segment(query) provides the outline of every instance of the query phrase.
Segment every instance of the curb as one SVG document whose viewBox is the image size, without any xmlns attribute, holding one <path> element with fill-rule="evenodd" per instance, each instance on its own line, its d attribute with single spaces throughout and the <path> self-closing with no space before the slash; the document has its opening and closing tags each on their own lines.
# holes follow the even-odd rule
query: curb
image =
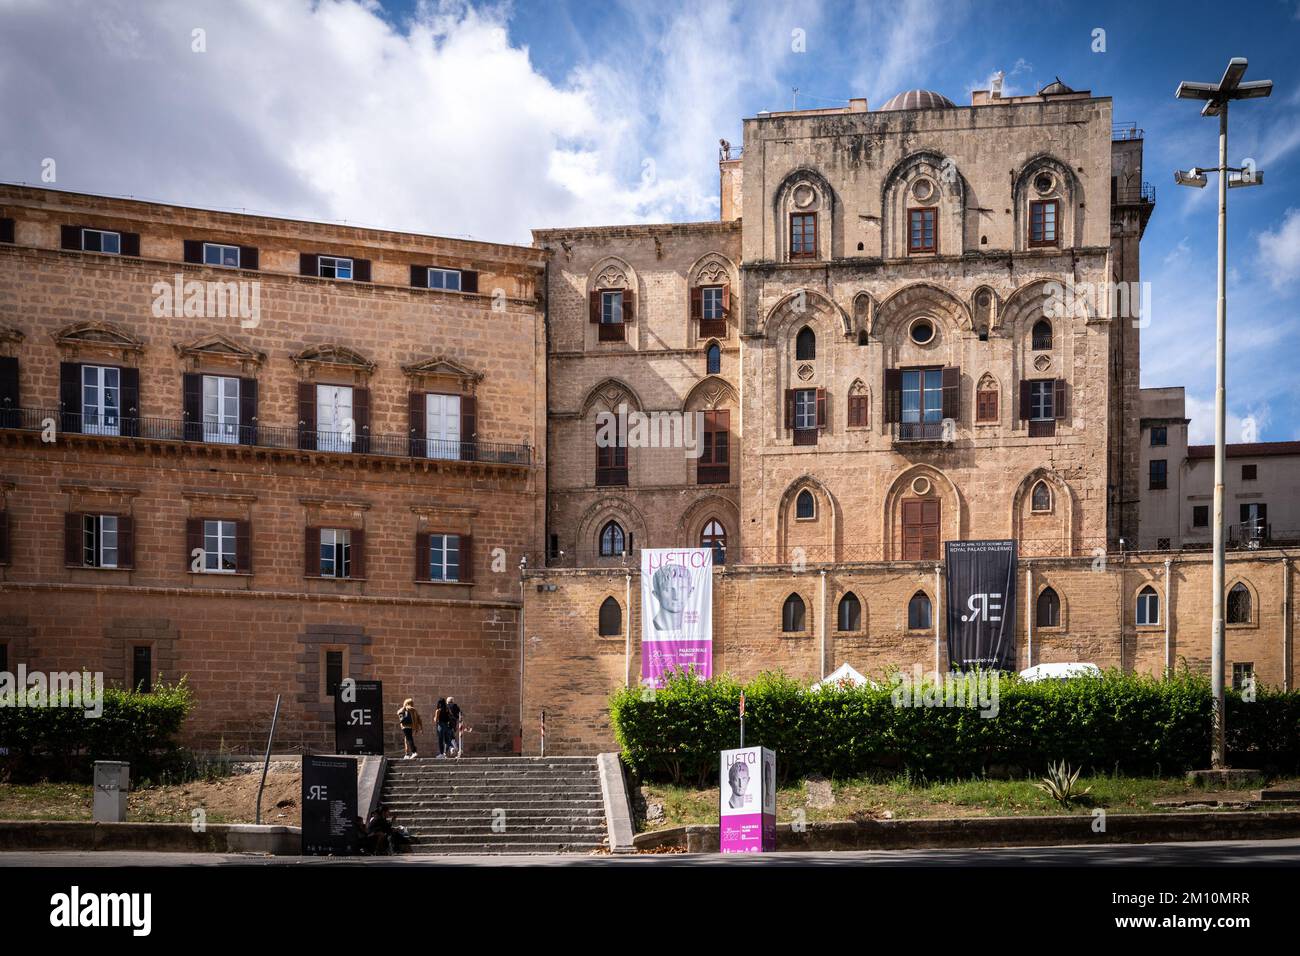
<svg viewBox="0 0 1300 956">
<path fill-rule="evenodd" d="M 280 825 L 210 824 L 201 832 L 195 832 L 190 825 L 182 823 L 110 823 L 83 821 L 0 821 L 0 851 L 15 850 L 123 850 L 177 852 L 253 853 L 276 855 L 297 855 L 301 853 L 301 828 Z"/>
</svg>

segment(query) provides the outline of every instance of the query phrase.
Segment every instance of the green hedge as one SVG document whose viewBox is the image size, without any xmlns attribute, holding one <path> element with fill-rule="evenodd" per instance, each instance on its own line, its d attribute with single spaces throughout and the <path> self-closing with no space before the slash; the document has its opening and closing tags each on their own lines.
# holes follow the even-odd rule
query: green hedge
<svg viewBox="0 0 1300 956">
<path fill-rule="evenodd" d="M 677 675 L 653 695 L 639 688 L 620 689 L 610 697 L 611 720 L 626 761 L 643 778 L 700 784 L 716 779 L 718 751 L 738 746 L 738 702 L 742 688 L 746 695 L 746 744 L 774 748 L 783 780 L 811 774 L 846 777 L 884 769 L 932 780 L 987 774 L 1036 774 L 1060 759 L 1093 773 L 1170 774 L 1208 765 L 1212 700 L 1208 679 L 1185 673 L 1163 680 L 1113 672 L 1097 678 L 1028 683 L 1014 676 L 999 678 L 997 717 L 982 717 L 978 709 L 946 707 L 895 707 L 889 680 L 879 688 L 822 688 L 815 692 L 779 673 L 764 673 L 746 686 L 727 676 L 704 681 Z M 1300 694 L 1260 690 L 1254 703 L 1228 694 L 1229 749 L 1249 758 L 1249 766 L 1288 771 L 1300 764 Z"/>
<path fill-rule="evenodd" d="M 103 713 L 98 717 L 90 717 L 82 707 L 54 706 L 0 706 L 0 747 L 9 751 L 0 758 L 0 778 L 16 782 L 38 779 L 61 780 L 88 779 L 94 760 L 129 760 L 134 781 L 163 771 L 181 756 L 176 740 L 192 704 L 191 692 L 184 682 L 158 686 L 150 694 L 111 688 L 103 690 Z"/>
</svg>

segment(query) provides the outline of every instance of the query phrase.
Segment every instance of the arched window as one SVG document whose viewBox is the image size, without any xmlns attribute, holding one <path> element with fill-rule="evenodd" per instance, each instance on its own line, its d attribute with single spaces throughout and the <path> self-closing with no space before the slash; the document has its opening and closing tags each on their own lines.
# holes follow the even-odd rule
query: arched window
<svg viewBox="0 0 1300 956">
<path fill-rule="evenodd" d="M 719 344 L 714 342 L 709 344 L 706 350 L 706 374 L 720 374 L 721 352 Z"/>
<path fill-rule="evenodd" d="M 700 548 L 711 548 L 713 553 L 713 562 L 716 566 L 725 564 L 726 554 L 726 534 L 724 526 L 717 519 L 710 519 L 705 525 L 701 533 Z"/>
<path fill-rule="evenodd" d="M 1045 481 L 1040 480 L 1034 486 L 1031 495 L 1031 511 L 1037 513 L 1043 513 L 1052 511 L 1052 505 L 1051 492 Z"/>
<path fill-rule="evenodd" d="M 929 629 L 931 625 L 931 603 L 929 597 L 922 591 L 917 591 L 910 600 L 908 607 L 908 629 Z"/>
<path fill-rule="evenodd" d="M 1252 619 L 1252 598 L 1250 590 L 1245 584 L 1239 582 L 1231 588 L 1228 594 L 1226 619 L 1228 624 L 1250 624 Z"/>
<path fill-rule="evenodd" d="M 851 590 L 843 596 L 839 604 L 838 613 L 838 630 L 847 632 L 852 631 L 857 631 L 861 629 L 861 603 L 857 596 Z"/>
<path fill-rule="evenodd" d="M 620 555 L 625 552 L 626 539 L 624 530 L 618 522 L 611 520 L 603 527 L 600 537 L 600 553 L 603 557 Z"/>
<path fill-rule="evenodd" d="M 805 631 L 805 603 L 798 594 L 790 594 L 784 603 L 782 615 L 782 631 L 788 633 L 795 633 Z"/>
<path fill-rule="evenodd" d="M 815 504 L 814 497 L 808 489 L 803 489 L 798 495 L 796 501 L 796 518 L 810 519 L 815 517 Z"/>
<path fill-rule="evenodd" d="M 1036 351 L 1045 350 L 1051 350 L 1053 346 L 1053 332 L 1051 323 L 1045 319 L 1041 319 L 1032 327 L 1032 349 Z"/>
<path fill-rule="evenodd" d="M 986 374 L 978 382 L 976 392 L 976 421 L 980 423 L 995 423 L 999 421 L 999 393 L 997 381 L 991 376 Z"/>
<path fill-rule="evenodd" d="M 1060 623 L 1060 603 L 1058 595 L 1052 587 L 1046 587 L 1039 593 L 1036 604 L 1035 617 L 1035 625 L 1041 628 L 1058 627 Z"/>
<path fill-rule="evenodd" d="M 599 612 L 599 636 L 619 636 L 622 632 L 622 613 L 620 605 L 614 597 L 607 597 L 601 605 Z"/>
<path fill-rule="evenodd" d="M 798 333 L 796 339 L 796 360 L 814 360 L 816 355 L 815 333 L 806 325 Z"/>
<path fill-rule="evenodd" d="M 1136 620 L 1137 625 L 1156 625 L 1160 623 L 1159 595 L 1153 587 L 1145 585 L 1139 592 L 1137 597 Z"/>
</svg>

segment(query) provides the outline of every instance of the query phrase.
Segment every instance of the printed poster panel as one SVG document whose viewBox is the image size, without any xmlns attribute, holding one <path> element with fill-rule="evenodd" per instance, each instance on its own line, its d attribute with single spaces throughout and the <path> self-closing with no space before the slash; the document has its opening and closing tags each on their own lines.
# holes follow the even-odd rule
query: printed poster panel
<svg viewBox="0 0 1300 956">
<path fill-rule="evenodd" d="M 720 852 L 725 853 L 768 852 L 776 849 L 776 772 L 774 751 L 760 746 L 722 751 L 720 758 Z"/>
<path fill-rule="evenodd" d="M 1017 548 L 1014 540 L 946 541 L 946 616 L 949 659 L 954 670 L 981 669 L 1014 670 L 1016 652 L 1015 639 Z"/>
<path fill-rule="evenodd" d="M 357 759 L 353 757 L 305 754 L 302 758 L 302 826 L 301 831 L 302 851 L 303 855 L 348 855 L 358 851 L 358 837 L 355 822 L 358 812 Z"/>
<path fill-rule="evenodd" d="M 708 679 L 712 674 L 712 635 L 711 626 L 713 553 L 711 548 L 694 549 L 641 549 L 642 684 L 653 687 L 662 687 L 665 671 L 693 669 L 698 676 Z"/>
<path fill-rule="evenodd" d="M 346 682 L 341 683 L 335 697 L 335 721 L 336 753 L 380 755 L 384 753 L 382 682 L 373 680 L 353 680 L 350 685 Z"/>
</svg>

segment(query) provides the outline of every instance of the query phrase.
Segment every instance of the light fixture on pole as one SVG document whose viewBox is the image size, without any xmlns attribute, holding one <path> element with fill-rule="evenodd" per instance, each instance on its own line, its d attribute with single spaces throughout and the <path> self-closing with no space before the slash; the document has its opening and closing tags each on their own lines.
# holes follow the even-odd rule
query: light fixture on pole
<svg viewBox="0 0 1300 956">
<path fill-rule="evenodd" d="M 1226 769 L 1224 674 L 1224 497 L 1226 386 L 1226 258 L 1227 188 L 1262 184 L 1262 173 L 1250 165 L 1235 168 L 1227 166 L 1227 133 L 1228 105 L 1231 100 L 1268 97 L 1274 84 L 1269 80 L 1241 82 L 1247 67 L 1247 58 L 1236 57 L 1231 59 L 1219 83 L 1180 82 L 1176 90 L 1176 98 L 1205 101 L 1201 115 L 1219 117 L 1219 157 L 1217 166 L 1175 172 L 1175 183 L 1202 189 L 1208 181 L 1205 173 L 1212 170 L 1219 173 L 1218 206 L 1218 257 L 1216 327 L 1215 460 L 1212 599 L 1212 679 L 1213 697 L 1212 769 Z"/>
</svg>

